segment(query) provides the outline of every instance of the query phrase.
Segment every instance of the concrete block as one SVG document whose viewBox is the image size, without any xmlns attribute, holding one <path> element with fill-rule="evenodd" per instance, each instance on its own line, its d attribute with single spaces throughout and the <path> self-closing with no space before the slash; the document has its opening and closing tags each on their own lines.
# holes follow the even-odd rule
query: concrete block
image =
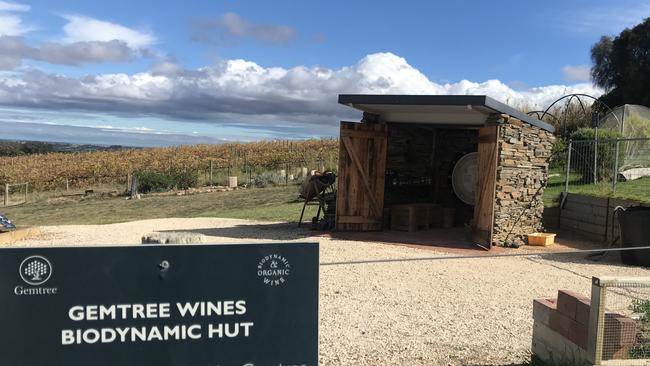
<svg viewBox="0 0 650 366">
<path fill-rule="evenodd" d="M 584 296 L 576 292 L 565 290 L 558 290 L 557 309 L 559 311 L 570 318 L 576 320 L 578 302 L 585 300 L 589 300 Z"/>
<path fill-rule="evenodd" d="M 587 350 L 588 342 L 588 326 L 574 321 L 570 324 L 567 336 L 569 340 L 577 345 L 582 349 Z"/>
<path fill-rule="evenodd" d="M 590 365 L 588 361 L 587 352 L 583 349 L 554 331 L 545 325 L 535 321 L 533 327 L 532 353 L 547 365 L 575 365 L 577 366 Z"/>
<path fill-rule="evenodd" d="M 556 310 L 550 312 L 549 326 L 551 329 L 565 337 L 568 337 L 569 329 L 575 321 L 564 314 Z"/>
<path fill-rule="evenodd" d="M 590 309 L 591 304 L 589 298 L 578 299 L 580 300 L 577 302 L 576 315 L 575 320 L 579 323 L 585 325 L 589 325 Z"/>
<path fill-rule="evenodd" d="M 549 327 L 550 321 L 550 313 L 556 309 L 556 300 L 553 298 L 542 298 L 533 300 L 533 318 L 534 320 L 543 324 Z"/>
<path fill-rule="evenodd" d="M 604 335 L 606 344 L 620 345 L 622 346 L 635 344 L 636 338 L 636 324 L 635 320 L 620 314 L 612 313 L 605 313 L 605 322 Z"/>
</svg>

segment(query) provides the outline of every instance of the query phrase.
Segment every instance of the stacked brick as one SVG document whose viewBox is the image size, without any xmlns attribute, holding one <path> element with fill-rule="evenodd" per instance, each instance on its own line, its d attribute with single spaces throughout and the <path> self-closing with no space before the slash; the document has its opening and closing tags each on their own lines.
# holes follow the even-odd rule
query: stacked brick
<svg viewBox="0 0 650 366">
<path fill-rule="evenodd" d="M 506 115 L 494 115 L 489 122 L 500 123 L 499 150 L 496 179 L 496 197 L 494 217 L 494 242 L 507 245 L 513 244 L 522 245 L 526 244 L 526 235 L 542 230 L 543 196 L 548 176 L 548 166 L 555 137 L 550 132 Z"/>
<path fill-rule="evenodd" d="M 541 325 L 548 328 L 564 339 L 565 343 L 569 342 L 586 352 L 588 347 L 590 307 L 590 299 L 571 291 L 559 290 L 557 299 L 551 298 L 545 298 L 535 299 L 533 303 L 533 318 L 536 326 Z M 603 345 L 603 360 L 618 359 L 627 359 L 630 348 L 636 341 L 636 322 L 632 319 L 623 315 L 614 313 L 605 313 L 605 341 Z M 544 342 L 540 339 L 535 339 L 534 333 L 533 346 L 535 350 L 535 342 Z"/>
</svg>

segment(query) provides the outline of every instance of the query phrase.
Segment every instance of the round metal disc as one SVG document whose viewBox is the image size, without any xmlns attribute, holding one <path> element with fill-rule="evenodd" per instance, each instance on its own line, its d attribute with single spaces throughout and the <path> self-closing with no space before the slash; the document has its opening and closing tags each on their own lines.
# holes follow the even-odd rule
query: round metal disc
<svg viewBox="0 0 650 366">
<path fill-rule="evenodd" d="M 454 166 L 452 174 L 452 187 L 454 192 L 461 201 L 469 205 L 475 205 L 475 193 L 477 169 L 477 152 L 472 152 L 461 157 Z"/>
</svg>

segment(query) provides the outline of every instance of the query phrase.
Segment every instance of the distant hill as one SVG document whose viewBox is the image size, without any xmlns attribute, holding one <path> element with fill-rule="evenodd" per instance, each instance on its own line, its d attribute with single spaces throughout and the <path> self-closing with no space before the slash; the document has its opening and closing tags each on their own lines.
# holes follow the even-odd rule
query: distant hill
<svg viewBox="0 0 650 366">
<path fill-rule="evenodd" d="M 113 151 L 127 148 L 130 149 L 134 149 L 131 147 L 126 147 L 118 145 L 103 145 L 77 144 L 57 142 L 27 141 L 5 140 L 0 139 L 0 156 L 17 156 L 35 154 L 43 154 L 55 152 L 84 152 L 107 151 Z"/>
</svg>

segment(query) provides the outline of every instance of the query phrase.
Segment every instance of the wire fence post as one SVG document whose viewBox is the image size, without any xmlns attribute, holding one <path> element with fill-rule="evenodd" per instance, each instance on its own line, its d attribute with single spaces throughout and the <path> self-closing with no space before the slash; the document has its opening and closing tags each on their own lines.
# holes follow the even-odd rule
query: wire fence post
<svg viewBox="0 0 650 366">
<path fill-rule="evenodd" d="M 615 155 L 613 160 L 614 162 L 613 170 L 612 185 L 612 191 L 616 191 L 617 180 L 618 174 L 619 154 L 619 149 L 620 139 L 617 138 L 616 140 Z"/>
<path fill-rule="evenodd" d="M 213 161 L 214 160 L 210 159 L 210 163 L 209 180 L 210 186 L 213 186 Z"/>
<path fill-rule="evenodd" d="M 565 184 L 565 192 L 568 192 L 571 163 L 572 142 L 572 140 L 569 140 L 568 150 L 567 155 L 566 169 Z"/>
<path fill-rule="evenodd" d="M 25 191 L 24 202 L 27 203 L 28 201 L 29 182 L 26 182 L 25 185 Z"/>
<path fill-rule="evenodd" d="M 598 127 L 595 128 L 594 147 L 594 159 L 593 164 L 594 162 L 593 168 L 594 166 L 593 173 L 593 184 L 597 184 L 597 171 L 598 151 Z"/>
<path fill-rule="evenodd" d="M 9 184 L 7 183 L 5 183 L 4 198 L 4 206 L 7 207 L 9 203 Z"/>
<path fill-rule="evenodd" d="M 600 305 L 605 303 L 605 292 L 603 288 L 600 284 L 599 278 L 594 277 L 592 280 L 591 301 L 590 306 L 591 309 L 590 314 L 588 332 L 588 344 L 587 353 L 588 361 L 595 365 L 600 365 L 602 360 L 604 325 L 604 307 Z"/>
</svg>

